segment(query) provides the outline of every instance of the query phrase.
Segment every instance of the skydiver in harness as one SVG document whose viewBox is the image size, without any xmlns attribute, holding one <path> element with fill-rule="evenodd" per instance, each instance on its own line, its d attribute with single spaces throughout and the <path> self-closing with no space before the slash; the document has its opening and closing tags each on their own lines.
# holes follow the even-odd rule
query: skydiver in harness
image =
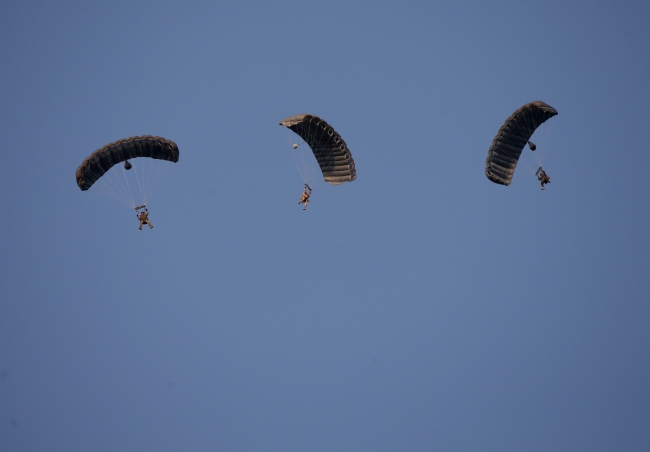
<svg viewBox="0 0 650 452">
<path fill-rule="evenodd" d="M 305 211 L 309 202 L 309 198 L 312 192 L 312 190 L 305 182 L 304 187 L 304 189 L 300 199 L 299 204 L 304 204 L 303 209 Z"/>
<path fill-rule="evenodd" d="M 150 229 L 154 227 L 153 226 L 149 220 L 148 217 L 148 209 L 144 206 L 140 206 L 135 210 L 138 212 L 138 209 L 144 207 L 144 210 L 138 214 L 138 213 L 135 214 L 140 222 L 139 229 L 140 230 L 142 230 L 142 226 L 145 224 L 149 225 Z"/>
<path fill-rule="evenodd" d="M 540 166 L 536 173 L 535 173 L 539 180 L 541 184 L 541 190 L 545 190 L 545 184 L 551 183 L 550 182 L 550 178 Z"/>
</svg>

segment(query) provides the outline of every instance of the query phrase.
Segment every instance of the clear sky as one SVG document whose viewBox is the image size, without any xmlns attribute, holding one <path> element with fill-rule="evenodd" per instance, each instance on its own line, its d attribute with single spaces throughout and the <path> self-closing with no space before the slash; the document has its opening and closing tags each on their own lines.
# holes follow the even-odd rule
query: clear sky
<svg viewBox="0 0 650 452">
<path fill-rule="evenodd" d="M 1 1 L 0 15 L 0 451 L 48 451 L 650 451 L 650 273 L 649 207 L 650 3 L 635 1 L 462 2 L 258 1 L 220 2 L 122 1 Z M 144 134 L 165 136 L 179 144 L 180 160 L 163 179 L 149 205 L 154 229 L 139 231 L 133 210 L 111 199 L 77 189 L 73 172 L 85 157 L 112 140 Z M 302 112 L 322 116 L 344 137 L 356 162 L 358 180 L 335 187 L 321 183 L 305 213 L 297 203 L 303 186 L 279 120 Z M 483 174 L 488 148 L 500 125 L 516 108 L 539 99 L 557 108 L 543 164 L 553 182 L 542 192 L 534 175 L 520 164 L 509 188 L 491 183 Z"/>
</svg>

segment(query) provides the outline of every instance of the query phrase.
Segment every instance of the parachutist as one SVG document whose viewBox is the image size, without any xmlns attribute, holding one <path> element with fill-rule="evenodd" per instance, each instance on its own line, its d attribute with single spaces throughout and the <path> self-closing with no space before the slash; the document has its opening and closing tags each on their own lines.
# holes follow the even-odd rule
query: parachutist
<svg viewBox="0 0 650 452">
<path fill-rule="evenodd" d="M 511 184 L 516 166 L 527 142 L 531 150 L 536 150 L 536 145 L 529 140 L 540 126 L 548 120 L 558 114 L 557 110 L 542 101 L 536 101 L 524 105 L 514 112 L 503 124 L 493 140 L 488 152 L 486 162 L 485 173 L 488 179 L 494 183 L 507 186 Z"/>
<path fill-rule="evenodd" d="M 148 217 L 148 209 L 144 208 L 146 209 L 139 214 L 140 215 L 136 214 L 138 219 L 140 222 L 139 229 L 142 230 L 142 226 L 145 224 L 149 224 L 150 229 L 154 227 L 153 226 L 149 220 Z"/>
<path fill-rule="evenodd" d="M 312 190 L 305 182 L 304 187 L 304 189 L 300 199 L 299 204 L 304 204 L 303 209 L 304 210 L 306 210 L 309 200 L 309 198 L 312 192 Z"/>
<path fill-rule="evenodd" d="M 550 178 L 541 167 L 538 170 L 538 179 L 541 183 L 541 190 L 545 190 L 545 184 L 551 183 L 550 182 Z"/>
<path fill-rule="evenodd" d="M 325 182 L 335 186 L 356 180 L 356 167 L 350 151 L 342 137 L 323 119 L 309 114 L 302 114 L 283 119 L 280 124 L 295 133 L 299 138 L 291 137 L 291 142 L 294 149 L 293 156 L 303 181 L 312 180 L 313 173 L 320 168 Z M 315 158 L 315 162 L 311 158 L 307 159 L 311 149 Z M 301 148 L 301 152 L 296 151 Z"/>
<path fill-rule="evenodd" d="M 127 170 L 129 170 L 133 167 L 132 166 L 128 160 L 125 160 L 124 164 L 124 168 Z"/>
</svg>

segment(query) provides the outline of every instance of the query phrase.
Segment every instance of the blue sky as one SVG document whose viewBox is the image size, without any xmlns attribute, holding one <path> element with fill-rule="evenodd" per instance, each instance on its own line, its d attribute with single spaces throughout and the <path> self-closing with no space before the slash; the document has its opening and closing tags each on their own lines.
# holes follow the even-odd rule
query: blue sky
<svg viewBox="0 0 650 452">
<path fill-rule="evenodd" d="M 0 8 L 0 136 L 3 159 L 0 174 L 0 447 L 4 451 L 333 451 L 612 451 L 644 451 L 650 448 L 649 272 L 647 144 L 650 66 L 650 7 L 640 2 L 340 2 L 3 2 Z M 77 189 L 73 171 L 92 151 L 120 138 L 145 134 L 165 136 L 179 144 L 180 160 L 163 179 L 149 205 L 154 229 L 139 232 L 133 211 L 113 200 Z M 553 181 L 543 193 L 534 176 L 519 166 L 510 187 L 494 185 L 483 175 L 487 150 L 500 125 L 518 106 L 539 99 L 557 108 L 543 164 Z M 279 120 L 304 112 L 324 117 L 345 139 L 357 164 L 357 181 L 339 186 L 319 185 L 306 213 L 297 204 L 303 186 Z"/>
</svg>

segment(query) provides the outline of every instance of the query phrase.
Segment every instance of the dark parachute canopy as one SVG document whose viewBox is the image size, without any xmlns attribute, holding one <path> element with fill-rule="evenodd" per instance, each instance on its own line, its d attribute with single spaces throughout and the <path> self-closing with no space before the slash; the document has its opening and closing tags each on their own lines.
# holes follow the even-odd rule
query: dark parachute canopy
<svg viewBox="0 0 650 452">
<path fill-rule="evenodd" d="M 550 118 L 558 114 L 554 108 L 541 101 L 536 101 L 527 104 L 515 111 L 504 123 L 495 137 L 489 150 L 485 170 L 486 176 L 493 182 L 504 185 L 510 185 L 517 163 L 524 147 L 537 128 Z M 535 145 L 530 143 L 531 150 L 535 150 Z"/>
<path fill-rule="evenodd" d="M 300 136 L 311 149 L 323 174 L 325 181 L 333 185 L 339 185 L 345 182 L 354 181 L 356 177 L 355 163 L 345 142 L 337 132 L 326 122 L 319 117 L 307 114 L 303 114 L 286 118 L 279 123 Z"/>
<path fill-rule="evenodd" d="M 76 171 L 77 184 L 82 191 L 88 190 L 91 186 L 116 164 L 138 157 L 146 157 L 161 160 L 166 160 L 175 163 L 179 161 L 179 149 L 175 142 L 162 137 L 148 136 L 136 136 L 124 139 L 108 144 L 94 152 L 82 162 Z"/>
</svg>

